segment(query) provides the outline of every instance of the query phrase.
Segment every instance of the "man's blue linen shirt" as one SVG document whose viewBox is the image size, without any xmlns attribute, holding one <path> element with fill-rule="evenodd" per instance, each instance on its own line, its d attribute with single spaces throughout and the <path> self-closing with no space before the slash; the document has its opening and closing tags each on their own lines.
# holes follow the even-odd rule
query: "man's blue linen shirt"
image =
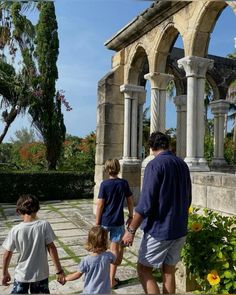
<svg viewBox="0 0 236 295">
<path fill-rule="evenodd" d="M 141 195 L 137 206 L 135 209 L 144 219 L 141 227 L 144 231 L 144 232 L 149 234 L 158 241 L 176 239 L 186 235 L 187 234 L 188 212 L 192 197 L 191 188 L 191 182 L 189 170 L 187 164 L 181 159 L 177 157 L 169 150 L 165 150 L 158 155 L 151 161 L 147 165 L 145 170 Z"/>
</svg>

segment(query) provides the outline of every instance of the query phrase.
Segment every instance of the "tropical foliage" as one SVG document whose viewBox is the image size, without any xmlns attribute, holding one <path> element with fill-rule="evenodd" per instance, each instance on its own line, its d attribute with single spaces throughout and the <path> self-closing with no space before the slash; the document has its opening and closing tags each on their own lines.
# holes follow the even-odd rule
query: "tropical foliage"
<svg viewBox="0 0 236 295">
<path fill-rule="evenodd" d="M 190 276 L 197 281 L 199 293 L 220 294 L 232 294 L 236 292 L 236 221 L 236 217 L 221 216 L 222 215 L 207 209 L 203 209 L 203 214 L 199 214 L 199 209 L 196 208 L 190 211 L 189 218 L 189 230 L 186 242 L 182 252 L 182 259 Z"/>
<path fill-rule="evenodd" d="M 23 128 L 23 129 L 16 131 L 15 135 L 12 139 L 12 143 L 2 143 L 0 146 L 0 164 L 1 162 L 0 170 L 4 169 L 7 170 L 17 170 L 40 171 L 44 171 L 47 169 L 46 152 L 46 148 L 45 144 L 34 136 L 33 130 L 28 130 Z M 61 156 L 58 162 L 58 170 L 63 171 L 86 171 L 93 179 L 95 163 L 95 144 L 96 140 L 95 133 L 91 132 L 90 134 L 82 138 L 76 136 L 66 135 L 66 139 L 63 143 L 63 148 L 64 152 Z"/>
</svg>

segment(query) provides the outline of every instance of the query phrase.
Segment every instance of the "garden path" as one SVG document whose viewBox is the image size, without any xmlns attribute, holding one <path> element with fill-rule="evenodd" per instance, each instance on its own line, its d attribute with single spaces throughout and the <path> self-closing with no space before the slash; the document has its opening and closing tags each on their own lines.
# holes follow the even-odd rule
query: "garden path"
<svg viewBox="0 0 236 295">
<path fill-rule="evenodd" d="M 78 263 L 82 257 L 89 253 L 83 248 L 87 235 L 89 229 L 94 223 L 95 218 L 92 212 L 93 207 L 91 199 L 83 199 L 81 200 L 51 201 L 41 203 L 41 208 L 38 214 L 39 218 L 48 220 L 55 232 L 57 239 L 55 243 L 57 247 L 60 260 L 63 267 L 66 272 L 74 272 L 77 268 Z M 141 236 L 141 231 L 137 231 L 133 247 L 125 249 L 123 263 L 118 267 L 117 276 L 121 280 L 121 284 L 119 288 L 113 291 L 114 294 L 142 294 L 143 290 L 139 282 L 136 270 L 137 252 Z M 0 245 L 1 245 L 10 229 L 14 225 L 20 222 L 19 216 L 15 213 L 15 205 L 11 204 L 6 204 L 0 203 Z M 72 294 L 81 293 L 83 288 L 83 278 L 76 281 L 68 282 L 63 286 L 56 282 L 54 275 L 50 276 L 50 292 L 53 294 Z M 13 279 L 14 268 L 17 260 L 17 254 L 13 254 L 9 270 Z M 8 286 L 10 287 L 0 286 L 0 294 L 9 294 L 13 285 Z M 49 260 L 50 274 L 56 273 L 51 260 Z M 2 268 L 2 259 L 3 249 L 1 246 L 0 254 L 0 273 Z"/>
</svg>

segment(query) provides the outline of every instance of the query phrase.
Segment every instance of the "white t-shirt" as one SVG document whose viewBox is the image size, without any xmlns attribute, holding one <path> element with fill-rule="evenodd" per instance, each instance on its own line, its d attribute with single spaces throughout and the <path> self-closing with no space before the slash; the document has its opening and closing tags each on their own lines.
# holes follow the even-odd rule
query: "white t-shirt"
<svg viewBox="0 0 236 295">
<path fill-rule="evenodd" d="M 35 282 L 43 280 L 49 277 L 49 268 L 48 263 L 47 250 L 46 246 L 54 241 L 56 237 L 53 231 L 49 222 L 42 220 L 36 220 L 32 222 L 22 222 L 11 229 L 9 233 L 2 246 L 7 250 L 13 252 L 15 249 L 19 254 L 17 264 L 15 271 L 15 279 L 20 282 Z"/>
</svg>

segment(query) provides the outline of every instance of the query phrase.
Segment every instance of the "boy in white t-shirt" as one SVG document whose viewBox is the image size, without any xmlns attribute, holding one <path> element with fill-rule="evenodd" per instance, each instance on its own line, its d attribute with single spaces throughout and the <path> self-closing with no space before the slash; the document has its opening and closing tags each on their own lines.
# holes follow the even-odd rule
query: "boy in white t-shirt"
<svg viewBox="0 0 236 295">
<path fill-rule="evenodd" d="M 53 242 L 56 237 L 49 222 L 37 219 L 37 213 L 40 208 L 38 199 L 32 195 L 23 195 L 17 200 L 16 211 L 22 218 L 23 222 L 13 227 L 10 231 L 2 246 L 6 249 L 3 256 L 2 285 L 9 285 L 11 278 L 8 269 L 12 255 L 14 250 L 19 253 L 17 264 L 15 270 L 13 288 L 11 294 L 28 294 L 29 289 L 31 294 L 37 294 L 42 293 L 49 294 L 48 280 L 49 274 L 49 270 L 47 253 L 48 251 L 54 264 L 56 271 L 57 279 L 60 283 L 64 284 L 64 273 L 59 260 L 57 250 Z"/>
</svg>

